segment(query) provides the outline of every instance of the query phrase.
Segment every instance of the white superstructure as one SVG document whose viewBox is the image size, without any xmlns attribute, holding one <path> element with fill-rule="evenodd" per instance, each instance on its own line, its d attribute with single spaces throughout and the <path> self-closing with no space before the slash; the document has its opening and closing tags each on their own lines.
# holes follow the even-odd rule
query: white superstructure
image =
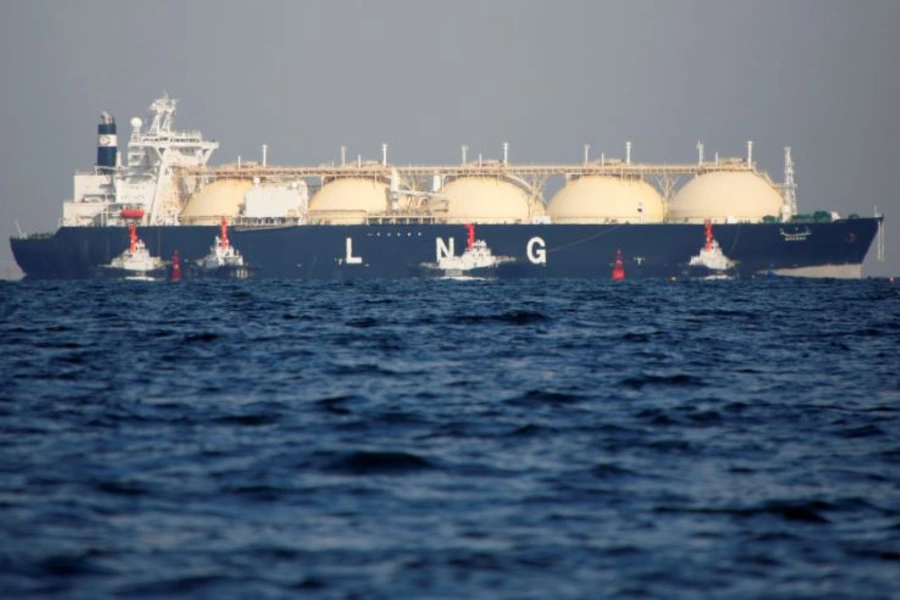
<svg viewBox="0 0 900 600">
<path fill-rule="evenodd" d="M 164 96 L 150 104 L 150 124 L 144 131 L 142 119 L 136 117 L 130 120 L 132 130 L 128 143 L 126 165 L 117 160 L 114 168 L 96 167 L 89 172 L 77 173 L 74 179 L 73 198 L 64 203 L 63 224 L 69 226 L 98 226 L 117 225 L 137 221 L 145 225 L 177 224 L 181 207 L 179 191 L 176 187 L 173 169 L 177 167 L 204 167 L 219 144 L 214 141 L 204 140 L 200 131 L 177 131 L 173 129 L 177 100 Z"/>
<path fill-rule="evenodd" d="M 698 255 L 691 257 L 688 265 L 693 266 L 704 267 L 712 271 L 724 271 L 731 268 L 735 264 L 724 254 L 716 240 L 712 240 L 708 247 L 702 248 Z"/>
<path fill-rule="evenodd" d="M 706 242 L 705 246 L 700 250 L 699 254 L 692 257 L 689 262 L 689 266 L 700 267 L 704 267 L 709 270 L 715 272 L 723 272 L 733 267 L 736 264 L 724 254 L 717 240 L 714 239 L 712 232 L 712 220 L 706 220 L 705 224 Z"/>
</svg>

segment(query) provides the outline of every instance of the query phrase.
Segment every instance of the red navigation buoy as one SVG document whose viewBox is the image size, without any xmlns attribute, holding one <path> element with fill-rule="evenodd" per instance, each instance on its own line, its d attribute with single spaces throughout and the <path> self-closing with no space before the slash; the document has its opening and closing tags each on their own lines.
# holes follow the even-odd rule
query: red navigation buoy
<svg viewBox="0 0 900 600">
<path fill-rule="evenodd" d="M 625 279 L 625 273 L 622 256 L 621 250 L 617 248 L 615 262 L 612 271 L 612 279 L 617 281 Z"/>
<path fill-rule="evenodd" d="M 180 258 L 179 251 L 175 248 L 172 260 L 171 279 L 173 282 L 177 282 L 181 280 L 182 273 L 181 272 Z"/>
</svg>

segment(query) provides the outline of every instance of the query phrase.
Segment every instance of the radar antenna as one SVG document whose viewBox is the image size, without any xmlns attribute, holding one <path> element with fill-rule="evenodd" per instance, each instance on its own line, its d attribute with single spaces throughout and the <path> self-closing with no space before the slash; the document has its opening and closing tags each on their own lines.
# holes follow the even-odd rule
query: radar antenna
<svg viewBox="0 0 900 600">
<path fill-rule="evenodd" d="M 176 108 L 177 100 L 169 97 L 167 93 L 164 93 L 163 97 L 154 101 L 148 109 L 153 115 L 153 119 L 148 132 L 150 135 L 163 136 L 171 133 Z"/>
</svg>

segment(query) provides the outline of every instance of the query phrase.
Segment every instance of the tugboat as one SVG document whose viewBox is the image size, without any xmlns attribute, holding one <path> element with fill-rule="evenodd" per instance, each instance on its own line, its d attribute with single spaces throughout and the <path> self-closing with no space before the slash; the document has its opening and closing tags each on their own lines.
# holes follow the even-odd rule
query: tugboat
<svg viewBox="0 0 900 600">
<path fill-rule="evenodd" d="M 719 279 L 732 279 L 734 275 L 729 271 L 737 264 L 726 256 L 712 234 L 712 224 L 710 220 L 705 220 L 706 245 L 700 250 L 698 255 L 691 257 L 688 266 L 690 276 L 708 280 Z"/>
<path fill-rule="evenodd" d="M 474 225 L 466 225 L 468 233 L 466 250 L 459 256 L 443 256 L 433 263 L 421 263 L 420 272 L 422 276 L 449 279 L 480 279 L 496 277 L 496 272 L 499 265 L 516 261 L 513 257 L 501 256 L 495 256 L 485 241 L 475 239 Z"/>
<path fill-rule="evenodd" d="M 132 280 L 153 281 L 164 279 L 166 275 L 166 268 L 167 264 L 162 258 L 151 256 L 143 241 L 137 235 L 137 229 L 135 223 L 129 223 L 129 229 L 130 243 L 128 248 L 105 265 L 100 266 L 99 273 L 102 277 Z"/>
<path fill-rule="evenodd" d="M 242 255 L 231 244 L 228 237 L 227 220 L 223 217 L 221 223 L 220 236 L 216 236 L 208 254 L 198 261 L 200 276 L 207 277 L 243 279 L 251 277 L 251 268 L 246 264 Z"/>
</svg>

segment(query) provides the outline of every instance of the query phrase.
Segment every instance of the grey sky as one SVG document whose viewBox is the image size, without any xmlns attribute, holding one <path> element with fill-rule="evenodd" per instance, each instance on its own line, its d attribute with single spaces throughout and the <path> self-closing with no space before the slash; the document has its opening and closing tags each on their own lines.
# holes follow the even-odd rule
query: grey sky
<svg viewBox="0 0 900 600">
<path fill-rule="evenodd" d="M 179 100 L 179 126 L 200 129 L 223 144 L 212 162 L 258 157 L 260 144 L 267 143 L 272 164 L 307 164 L 338 160 L 340 146 L 375 159 L 386 141 L 393 163 L 456 162 L 462 143 L 474 154 L 499 157 L 503 140 L 511 142 L 511 160 L 518 162 L 578 161 L 587 142 L 596 154 L 623 155 L 625 139 L 633 140 L 635 161 L 694 161 L 698 137 L 706 143 L 707 155 L 744 156 L 746 139 L 754 139 L 754 158 L 778 180 L 782 178 L 782 146 L 791 145 L 798 168 L 800 210 L 830 209 L 870 215 L 875 205 L 887 216 L 887 263 L 875 263 L 873 246 L 864 273 L 870 275 L 900 274 L 900 202 L 895 167 L 900 136 L 899 1 L 649 2 L 496 2 L 484 1 L 260 2 L 182 1 L 129 2 L 0 0 L 0 237 L 0 276 L 14 265 L 8 242 L 17 221 L 24 231 L 52 231 L 71 192 L 73 170 L 93 164 L 96 124 L 101 109 L 113 113 L 125 133 L 130 116 L 144 116 L 148 104 L 165 90 Z"/>
</svg>

